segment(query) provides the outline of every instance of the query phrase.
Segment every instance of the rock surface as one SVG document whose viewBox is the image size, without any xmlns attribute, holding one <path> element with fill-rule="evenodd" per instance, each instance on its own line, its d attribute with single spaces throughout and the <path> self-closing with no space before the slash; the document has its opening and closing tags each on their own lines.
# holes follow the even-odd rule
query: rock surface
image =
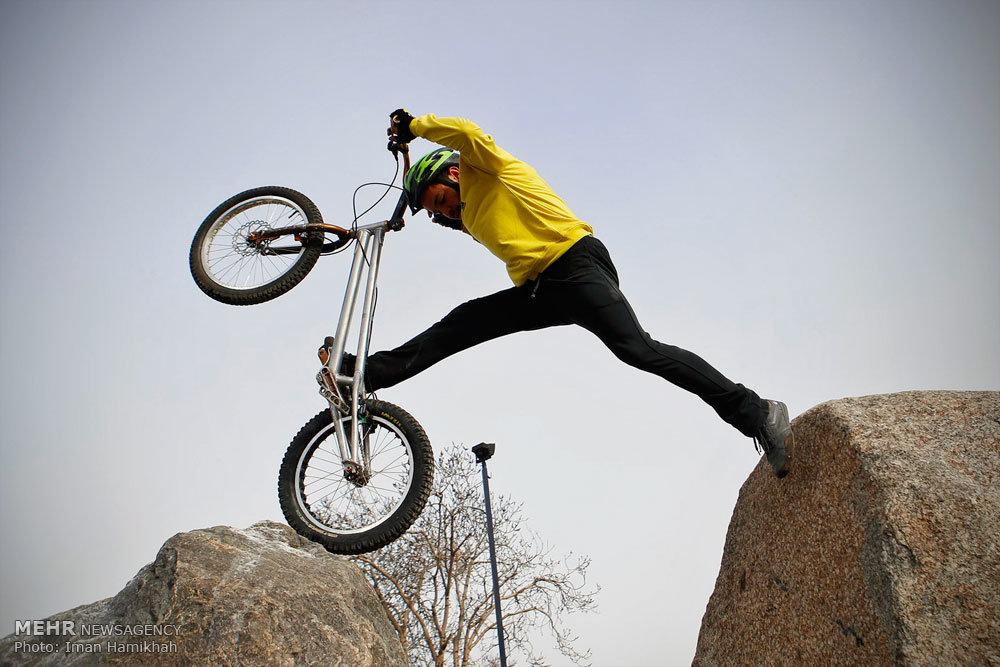
<svg viewBox="0 0 1000 667">
<path fill-rule="evenodd" d="M 716 587 L 703 619 L 693 665 L 1000 665 L 1000 392 L 912 392 L 830 401 L 808 411 L 792 422 L 798 451 L 789 477 L 778 481 L 763 461 L 743 485 L 729 528 Z"/>
<path fill-rule="evenodd" d="M 33 665 L 279 665 L 406 666 L 406 656 L 384 608 L 358 568 L 295 534 L 288 526 L 262 521 L 245 530 L 219 527 L 176 534 L 163 545 L 154 562 L 144 567 L 117 596 L 58 614 L 46 620 L 60 622 L 56 631 L 33 636 L 9 635 L 0 641 L 0 664 Z M 103 627 L 111 636 L 92 635 Z"/>
</svg>

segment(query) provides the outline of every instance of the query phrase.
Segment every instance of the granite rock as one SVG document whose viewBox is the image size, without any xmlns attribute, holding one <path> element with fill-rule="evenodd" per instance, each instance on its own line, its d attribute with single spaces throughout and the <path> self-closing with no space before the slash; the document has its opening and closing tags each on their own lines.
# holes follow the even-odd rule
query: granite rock
<svg viewBox="0 0 1000 667">
<path fill-rule="evenodd" d="M 9 635 L 0 641 L 0 664 L 37 665 L 340 665 L 346 667 L 406 666 L 406 655 L 377 595 L 357 566 L 296 535 L 288 526 L 262 521 L 245 530 L 217 527 L 177 534 L 164 544 L 153 562 L 143 568 L 115 597 L 66 611 L 45 620 L 58 630 L 35 636 Z M 44 642 L 58 650 L 36 650 Z M 109 635 L 92 634 L 102 628 Z"/>
<path fill-rule="evenodd" d="M 693 665 L 1000 665 L 1000 392 L 929 391 L 844 399 L 820 404 L 793 420 L 796 448 L 793 470 L 782 481 L 774 477 L 763 460 L 743 484 L 727 535 L 720 571 L 702 623 Z"/>
</svg>

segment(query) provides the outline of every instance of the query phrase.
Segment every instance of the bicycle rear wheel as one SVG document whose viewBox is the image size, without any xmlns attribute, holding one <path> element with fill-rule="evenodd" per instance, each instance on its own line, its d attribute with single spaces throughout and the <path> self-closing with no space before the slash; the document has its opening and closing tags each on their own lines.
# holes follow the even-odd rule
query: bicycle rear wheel
<svg viewBox="0 0 1000 667">
<path fill-rule="evenodd" d="M 328 551 L 338 554 L 358 554 L 381 548 L 404 534 L 418 517 L 428 498 L 433 480 L 434 460 L 430 443 L 425 432 L 412 416 L 397 406 L 383 401 L 367 401 L 360 433 L 367 438 L 370 461 L 368 471 L 361 475 L 344 471 L 330 410 L 319 413 L 302 428 L 292 441 L 284 457 L 279 474 L 278 491 L 280 505 L 287 521 L 299 534 L 324 546 Z M 344 418 L 345 430 L 350 433 L 351 419 Z"/>
<path fill-rule="evenodd" d="M 202 291 L 215 300 L 232 305 L 250 305 L 264 302 L 282 295 L 300 282 L 314 266 L 322 250 L 323 232 L 314 232 L 296 237 L 289 235 L 273 241 L 252 241 L 251 233 L 322 223 L 322 217 L 316 205 L 304 195 L 292 189 L 275 186 L 266 186 L 245 191 L 225 201 L 209 214 L 200 227 L 192 243 L 189 260 L 192 276 Z"/>
</svg>

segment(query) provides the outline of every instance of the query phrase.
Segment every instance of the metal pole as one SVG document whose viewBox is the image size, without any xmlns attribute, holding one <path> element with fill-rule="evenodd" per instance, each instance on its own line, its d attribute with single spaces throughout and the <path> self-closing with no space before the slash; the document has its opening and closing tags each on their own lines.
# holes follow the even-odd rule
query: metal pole
<svg viewBox="0 0 1000 667">
<path fill-rule="evenodd" d="M 487 469 L 486 461 L 495 453 L 495 443 L 480 443 L 471 449 L 482 466 L 482 473 L 487 521 L 489 547 L 492 572 L 494 602 L 497 626 L 500 661 L 501 667 L 507 667 L 501 609 L 501 604 L 496 553 Z"/>
</svg>

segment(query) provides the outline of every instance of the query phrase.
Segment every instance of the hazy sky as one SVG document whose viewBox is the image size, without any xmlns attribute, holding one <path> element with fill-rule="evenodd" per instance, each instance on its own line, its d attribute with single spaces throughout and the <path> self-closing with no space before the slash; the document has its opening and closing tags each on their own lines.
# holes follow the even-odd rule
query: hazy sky
<svg viewBox="0 0 1000 667">
<path fill-rule="evenodd" d="M 396 108 L 471 118 L 539 172 L 609 247 L 632 305 L 654 338 L 694 350 L 736 381 L 787 402 L 793 414 L 838 397 L 921 389 L 1000 389 L 1000 6 L 995 2 L 241 2 L 5 2 L 0 5 L 0 191 L 2 195 L 0 473 L 0 636 L 13 631 L 13 619 L 35 619 L 115 594 L 176 531 L 281 518 L 275 491 L 279 462 L 292 435 L 325 404 L 315 391 L 315 348 L 334 327 L 348 267 L 347 255 L 324 259 L 304 283 L 277 301 L 244 309 L 214 303 L 197 290 L 186 267 L 189 244 L 203 217 L 229 195 L 257 185 L 282 184 L 308 193 L 334 225 L 351 222 L 351 192 L 361 182 L 391 178 L 394 164 L 384 148 L 387 113 Z M 559 549 L 592 556 L 591 579 L 602 586 L 598 613 L 571 621 L 597 665 L 689 665 L 739 488 L 758 460 L 752 445 L 695 397 L 621 363 L 581 328 L 561 328 L 509 337 L 466 352 L 379 396 L 415 414 L 435 443 L 496 441 L 492 489 L 523 501 L 532 527 Z M 432 225 L 422 215 L 387 241 L 373 346 L 402 343 L 462 301 L 509 286 L 503 265 L 467 237 Z"/>
</svg>

